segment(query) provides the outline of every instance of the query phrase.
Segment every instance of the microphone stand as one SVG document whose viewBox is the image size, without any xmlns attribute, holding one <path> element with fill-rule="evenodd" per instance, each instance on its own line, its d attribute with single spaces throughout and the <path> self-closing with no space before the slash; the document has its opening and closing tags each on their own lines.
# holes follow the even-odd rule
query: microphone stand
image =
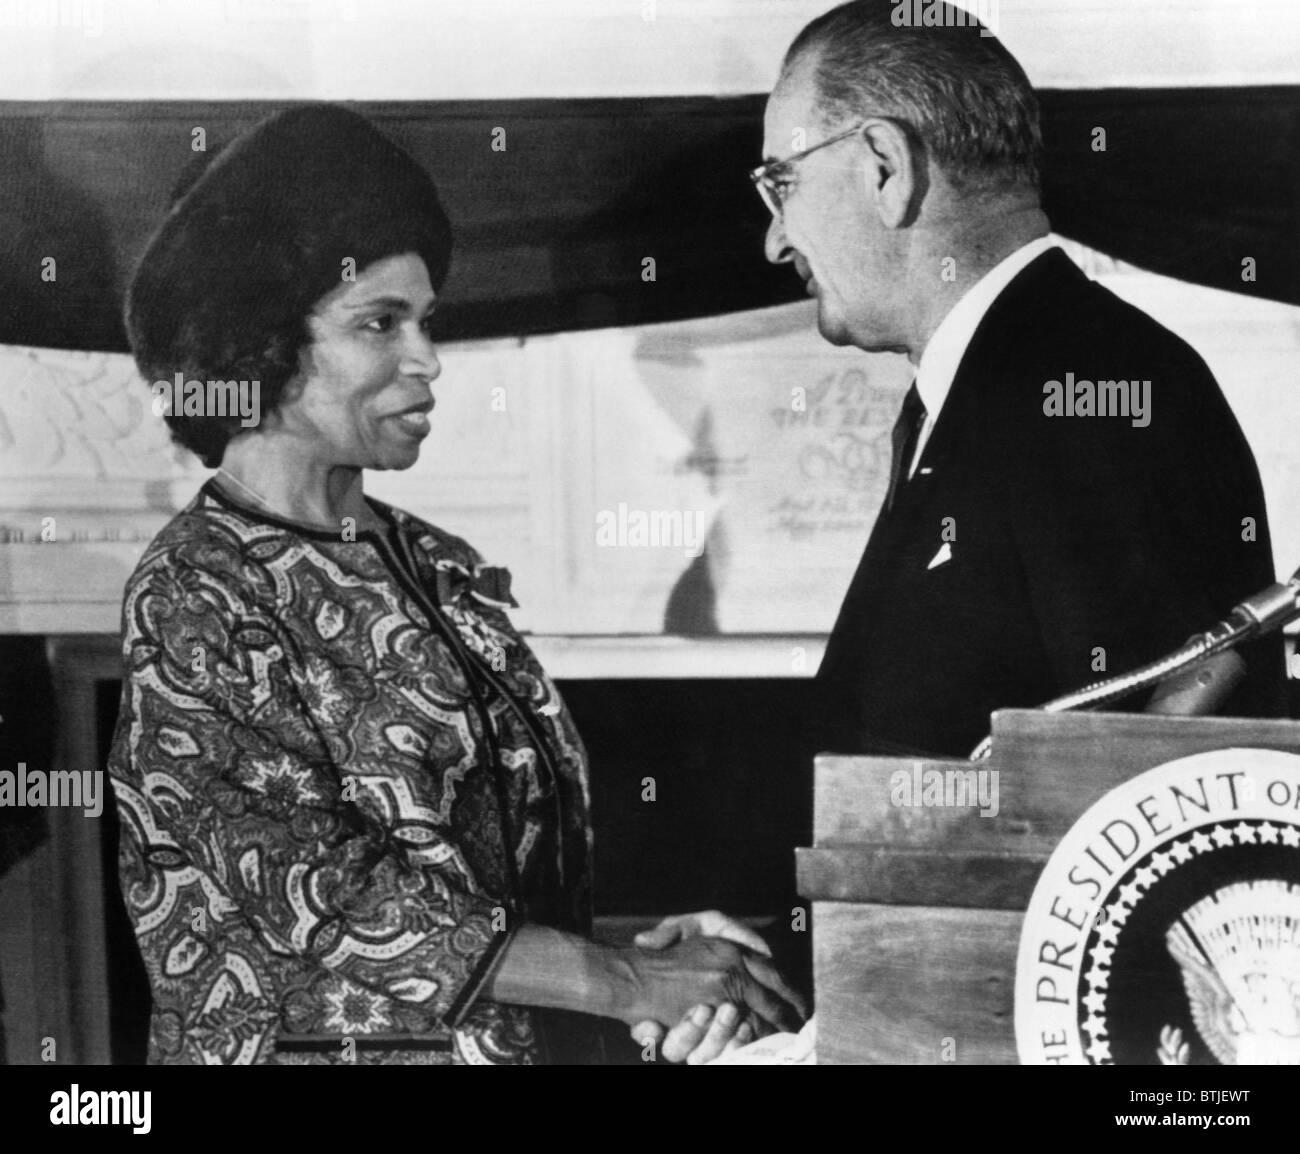
<svg viewBox="0 0 1300 1154">
<path fill-rule="evenodd" d="M 1194 636 L 1177 649 L 1164 657 L 1127 673 L 1097 682 L 1048 702 L 1039 708 L 1054 713 L 1099 706 L 1169 680 L 1193 666 L 1207 666 L 1216 655 L 1225 654 L 1246 640 L 1269 633 L 1300 615 L 1300 573 L 1299 569 L 1287 582 L 1276 583 L 1247 599 L 1234 608 L 1228 617 L 1210 629 Z M 986 759 L 991 751 L 993 737 L 989 734 L 971 754 L 970 761 Z M 1245 667 L 1238 659 L 1238 679 Z"/>
</svg>

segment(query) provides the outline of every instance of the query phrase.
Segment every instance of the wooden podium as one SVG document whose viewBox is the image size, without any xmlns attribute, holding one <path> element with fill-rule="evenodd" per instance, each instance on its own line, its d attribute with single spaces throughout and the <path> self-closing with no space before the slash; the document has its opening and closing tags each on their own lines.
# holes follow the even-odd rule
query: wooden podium
<svg viewBox="0 0 1300 1154">
<path fill-rule="evenodd" d="M 818 1063 L 1009 1064 L 1018 1062 L 1013 1017 L 1016 960 L 1023 918 L 1040 873 L 1059 841 L 1088 808 L 1117 785 L 1155 766 L 1196 753 L 1239 746 L 1300 752 L 1300 723 L 1280 720 L 1163 717 L 1144 714 L 1070 713 L 1012 710 L 994 714 L 992 755 L 984 762 L 820 755 L 815 762 L 814 847 L 795 851 L 799 892 L 812 903 Z M 998 772 L 998 816 L 984 818 L 976 808 L 896 804 L 891 783 L 901 771 L 919 780 L 930 770 Z"/>
</svg>

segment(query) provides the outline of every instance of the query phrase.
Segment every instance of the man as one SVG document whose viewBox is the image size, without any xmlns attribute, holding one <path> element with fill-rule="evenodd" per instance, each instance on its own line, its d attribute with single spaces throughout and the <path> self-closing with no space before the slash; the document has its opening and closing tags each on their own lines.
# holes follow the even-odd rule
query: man
<svg viewBox="0 0 1300 1154">
<path fill-rule="evenodd" d="M 1251 451 L 1208 368 L 1186 343 L 1085 277 L 1050 241 L 1038 194 L 1041 147 L 1036 98 L 1021 68 L 997 40 L 954 18 L 942 27 L 895 27 L 896 5 L 862 0 L 841 6 L 810 24 L 793 43 L 765 115 L 766 152 L 779 159 L 804 139 L 802 157 L 767 164 L 757 176 L 774 213 L 766 241 L 768 259 L 792 264 L 817 300 L 819 331 L 831 343 L 906 352 L 917 373 L 895 440 L 896 476 L 835 624 L 817 680 L 825 712 L 814 739 L 818 749 L 847 753 L 904 749 L 962 756 L 984 736 L 993 709 L 1036 704 L 1169 651 L 1275 578 L 1261 486 Z M 1271 643 L 1247 653 L 1248 675 L 1224 712 L 1270 715 L 1282 712 L 1282 649 Z"/>
<path fill-rule="evenodd" d="M 819 331 L 832 344 L 905 352 L 917 373 L 896 429 L 891 486 L 834 627 L 817 680 L 823 710 L 809 751 L 966 754 L 981 740 L 995 708 L 1034 705 L 1169 651 L 1275 578 L 1262 492 L 1252 453 L 1208 368 L 1186 343 L 1088 279 L 1050 241 L 1039 194 L 1041 145 L 1036 98 L 1020 66 L 1000 44 L 947 7 L 942 27 L 895 26 L 898 4 L 855 0 L 809 23 L 790 48 L 765 113 L 765 164 L 753 174 L 773 214 L 765 246 L 770 261 L 792 264 L 816 300 Z M 1282 713 L 1282 648 L 1270 641 L 1246 651 L 1248 674 L 1223 712 L 1268 715 Z M 714 1056 L 727 1034 L 717 1021 L 678 1026 L 665 1048 L 698 1044 L 691 1061 Z"/>
</svg>

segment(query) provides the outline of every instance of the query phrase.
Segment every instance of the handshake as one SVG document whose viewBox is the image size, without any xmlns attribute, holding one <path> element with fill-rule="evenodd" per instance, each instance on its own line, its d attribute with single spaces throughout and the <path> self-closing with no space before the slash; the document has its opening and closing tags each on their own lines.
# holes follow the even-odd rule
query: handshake
<svg viewBox="0 0 1300 1154">
<path fill-rule="evenodd" d="M 775 1031 L 798 1032 L 807 1016 L 807 1006 L 799 993 L 791 988 L 771 960 L 771 950 L 758 934 L 716 910 L 668 917 L 655 928 L 636 935 L 635 950 L 625 953 L 625 975 L 631 996 L 624 1001 L 620 1018 L 631 1025 L 632 1038 L 639 1043 L 656 1042 L 665 1061 L 701 1064 Z"/>
</svg>

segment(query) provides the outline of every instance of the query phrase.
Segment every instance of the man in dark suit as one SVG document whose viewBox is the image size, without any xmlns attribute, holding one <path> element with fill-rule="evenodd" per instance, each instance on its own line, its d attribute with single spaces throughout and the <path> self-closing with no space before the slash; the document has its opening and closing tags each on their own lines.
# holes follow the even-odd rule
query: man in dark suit
<svg viewBox="0 0 1300 1154">
<path fill-rule="evenodd" d="M 986 732 L 991 710 L 1032 705 L 1160 656 L 1275 579 L 1262 491 L 1252 454 L 1210 371 L 1188 344 L 1087 278 L 1051 241 L 1039 198 L 1040 138 L 1036 98 L 1021 68 L 998 41 L 955 17 L 942 27 L 897 27 L 898 5 L 859 0 L 819 17 L 793 43 L 765 113 L 766 164 L 753 174 L 773 214 L 766 244 L 768 259 L 792 264 L 818 302 L 819 331 L 831 343 L 905 352 L 917 371 L 895 431 L 892 483 L 833 631 L 818 677 L 823 714 L 813 740 L 819 751 L 967 754 Z M 1248 653 L 1248 675 L 1223 711 L 1267 715 L 1282 711 L 1281 646 L 1269 643 Z"/>
<path fill-rule="evenodd" d="M 793 42 L 765 111 L 765 163 L 752 174 L 773 215 L 766 242 L 769 260 L 792 264 L 817 301 L 819 330 L 830 343 L 906 353 L 917 372 L 895 429 L 891 486 L 838 617 L 817 680 L 821 710 L 809 751 L 967 754 L 980 741 L 996 708 L 1034 705 L 1170 651 L 1275 579 L 1258 469 L 1236 422 L 1207 366 L 1186 343 L 1085 276 L 1050 240 L 1039 196 L 1041 145 L 1036 98 L 1021 68 L 999 42 L 948 6 L 924 5 L 944 15 L 943 26 L 895 24 L 923 6 L 857 0 L 814 20 Z M 1224 711 L 1268 715 L 1283 712 L 1281 644 L 1267 640 L 1246 650 L 1248 673 Z M 702 1014 L 673 1028 L 664 1046 L 700 1062 L 719 1055 L 735 1033 L 735 1019 Z"/>
</svg>

